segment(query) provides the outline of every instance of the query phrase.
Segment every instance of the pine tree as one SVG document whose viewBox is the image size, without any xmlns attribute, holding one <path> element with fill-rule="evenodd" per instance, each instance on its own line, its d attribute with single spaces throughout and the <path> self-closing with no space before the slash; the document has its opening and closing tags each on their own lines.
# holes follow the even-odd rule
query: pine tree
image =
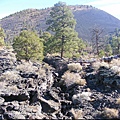
<svg viewBox="0 0 120 120">
<path fill-rule="evenodd" d="M 50 40 L 51 42 L 52 35 L 48 32 L 42 32 L 42 35 L 41 33 L 40 38 L 44 39 L 43 40 L 44 50 L 44 55 L 46 55 L 48 53 L 49 49 L 50 42 L 49 44 Z"/>
<path fill-rule="evenodd" d="M 107 56 L 113 55 L 112 54 L 112 48 L 110 44 L 107 44 L 105 48 L 105 52 Z"/>
<path fill-rule="evenodd" d="M 61 59 L 66 53 L 66 55 L 71 54 L 72 54 L 72 55 L 69 56 L 72 56 L 74 54 L 72 53 L 76 53 L 75 51 L 79 52 L 77 51 L 78 49 L 78 44 L 75 43 L 81 42 L 80 41 L 78 37 L 78 34 L 74 31 L 76 22 L 73 15 L 71 10 L 68 8 L 66 4 L 62 2 L 59 2 L 55 4 L 50 13 L 50 18 L 46 21 L 47 25 L 49 25 L 48 30 L 52 30 L 50 31 L 54 32 L 54 37 L 47 42 L 51 43 L 49 45 L 49 49 L 53 52 L 60 52 L 61 56 Z"/>
<path fill-rule="evenodd" d="M 13 47 L 16 53 L 17 53 L 16 56 L 17 58 L 21 60 L 22 59 L 24 59 L 28 61 L 31 59 L 34 60 L 42 60 L 43 58 L 43 42 L 42 44 L 41 40 L 35 32 L 25 30 L 21 32 L 19 36 L 15 37 L 13 41 Z"/>
<path fill-rule="evenodd" d="M 120 54 L 120 29 L 118 29 L 116 28 L 114 32 L 111 34 L 110 34 L 108 39 L 110 44 L 112 48 L 112 53 L 115 54 Z"/>
</svg>

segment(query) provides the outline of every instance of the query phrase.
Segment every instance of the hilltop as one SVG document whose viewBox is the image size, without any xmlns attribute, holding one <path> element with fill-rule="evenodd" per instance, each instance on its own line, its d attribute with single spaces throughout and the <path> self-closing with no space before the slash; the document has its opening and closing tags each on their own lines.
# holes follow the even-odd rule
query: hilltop
<svg viewBox="0 0 120 120">
<path fill-rule="evenodd" d="M 91 6 L 85 5 L 77 5 L 73 6 L 69 6 L 73 13 L 77 23 L 76 26 L 76 30 L 78 33 L 80 38 L 81 38 L 84 40 L 90 41 L 91 37 L 91 30 L 96 26 L 101 27 L 99 28 L 104 29 L 104 35 L 109 33 L 110 32 L 114 31 L 115 28 L 120 28 L 120 20 L 102 10 L 95 8 Z M 4 29 L 7 36 L 6 35 L 6 40 L 12 40 L 12 39 L 14 36 L 19 34 L 22 29 L 26 29 L 26 27 L 30 29 L 35 30 L 39 33 L 40 30 L 45 31 L 46 31 L 47 25 L 46 26 L 46 21 L 49 16 L 49 15 L 51 8 L 47 8 L 45 9 L 28 9 L 17 12 L 6 17 L 2 19 L 1 19 L 0 23 L 3 28 Z"/>
</svg>

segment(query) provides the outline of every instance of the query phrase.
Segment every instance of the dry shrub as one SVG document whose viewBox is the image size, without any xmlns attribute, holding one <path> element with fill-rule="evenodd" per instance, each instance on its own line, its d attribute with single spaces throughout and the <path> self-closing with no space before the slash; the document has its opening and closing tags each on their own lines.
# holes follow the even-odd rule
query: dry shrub
<svg viewBox="0 0 120 120">
<path fill-rule="evenodd" d="M 78 79 L 74 82 L 77 84 L 81 86 L 87 85 L 86 84 L 86 80 L 84 79 Z"/>
<path fill-rule="evenodd" d="M 19 90 L 16 85 L 12 86 L 8 86 L 7 89 L 8 90 L 14 92 L 18 92 Z"/>
<path fill-rule="evenodd" d="M 11 81 L 18 80 L 20 77 L 17 72 L 18 71 L 7 71 L 3 73 L 0 77 L 0 81 L 4 81 L 11 80 Z"/>
<path fill-rule="evenodd" d="M 19 71 L 28 72 L 35 72 L 39 69 L 35 66 L 33 66 L 31 62 L 28 62 L 22 61 L 22 64 L 18 65 L 17 65 L 16 69 Z"/>
<path fill-rule="evenodd" d="M 49 64 L 45 63 L 42 65 L 42 68 L 49 70 L 53 69 Z"/>
<path fill-rule="evenodd" d="M 119 114 L 118 110 L 110 108 L 104 108 L 103 111 L 103 115 L 104 117 L 109 119 L 118 118 L 119 115 L 118 112 Z"/>
<path fill-rule="evenodd" d="M 4 80 L 4 82 L 0 80 L 0 87 L 1 91 L 2 89 L 6 89 L 4 88 L 8 85 L 7 84 Z"/>
<path fill-rule="evenodd" d="M 117 74 L 119 74 L 120 72 L 120 66 L 113 66 L 109 69 L 112 69 L 110 70 Z"/>
<path fill-rule="evenodd" d="M 69 65 L 68 63 L 68 68 L 70 71 L 74 71 L 78 72 L 82 70 L 82 65 L 81 67 L 80 63 L 70 63 Z"/>
<path fill-rule="evenodd" d="M 76 101 L 79 101 L 81 104 L 83 100 L 91 101 L 91 100 L 90 96 L 93 94 L 90 92 L 81 92 L 83 93 L 74 94 L 72 97 L 73 104 L 74 102 L 76 105 Z"/>
<path fill-rule="evenodd" d="M 50 64 L 44 63 L 39 69 L 38 71 L 37 69 L 37 73 L 42 77 L 46 77 L 47 75 L 46 71 L 49 71 L 54 69 L 49 65 Z"/>
<path fill-rule="evenodd" d="M 71 112 L 75 120 L 76 119 L 83 119 L 83 111 L 81 110 L 75 110 L 72 108 L 70 112 Z"/>
<path fill-rule="evenodd" d="M 119 97 L 116 101 L 116 104 L 120 105 L 120 99 Z"/>
<path fill-rule="evenodd" d="M 38 74 L 43 77 L 46 77 L 46 73 L 45 69 L 41 68 L 41 69 L 38 70 L 40 71 L 37 71 Z"/>
<path fill-rule="evenodd" d="M 110 66 L 114 66 L 112 65 L 116 66 L 120 66 L 120 58 L 116 59 L 113 59 L 110 64 Z"/>
<path fill-rule="evenodd" d="M 103 66 L 107 68 L 109 68 L 109 64 L 105 62 L 94 62 L 92 65 L 92 67 L 96 70 L 97 70 L 101 67 Z"/>
<path fill-rule="evenodd" d="M 80 75 L 77 73 L 70 73 L 68 70 L 67 73 L 66 71 L 62 77 L 62 79 L 64 79 L 66 83 L 66 84 L 75 83 L 81 86 L 87 85 L 86 84 L 86 80 L 85 79 L 81 79 Z"/>
</svg>

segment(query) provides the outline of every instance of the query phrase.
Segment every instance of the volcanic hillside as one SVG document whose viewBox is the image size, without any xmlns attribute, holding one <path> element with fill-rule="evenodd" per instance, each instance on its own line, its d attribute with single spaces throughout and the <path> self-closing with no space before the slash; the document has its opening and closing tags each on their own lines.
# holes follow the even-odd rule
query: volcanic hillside
<svg viewBox="0 0 120 120">
<path fill-rule="evenodd" d="M 81 38 L 84 40 L 90 41 L 91 37 L 91 30 L 96 26 L 97 26 L 102 29 L 104 29 L 104 34 L 107 34 L 115 30 L 115 28 L 120 28 L 120 20 L 102 10 L 95 8 L 91 6 L 85 5 L 77 5 L 75 6 L 69 6 L 73 13 L 77 23 L 76 26 L 76 30 L 78 33 L 80 38 Z M 49 15 L 51 8 L 47 8 L 43 9 L 28 9 L 17 12 L 6 17 L 0 20 L 0 23 L 4 30 L 5 30 L 6 36 L 6 40 L 12 40 L 14 36 L 19 34 L 21 30 L 26 29 L 26 28 L 29 29 L 35 30 L 39 33 L 40 30 L 45 31 L 46 31 L 47 25 L 46 26 L 46 21 L 49 16 Z"/>
</svg>

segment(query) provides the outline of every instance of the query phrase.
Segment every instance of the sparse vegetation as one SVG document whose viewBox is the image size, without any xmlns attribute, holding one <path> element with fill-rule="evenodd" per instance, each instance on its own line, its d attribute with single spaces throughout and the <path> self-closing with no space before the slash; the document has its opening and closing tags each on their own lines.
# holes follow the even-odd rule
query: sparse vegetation
<svg viewBox="0 0 120 120">
<path fill-rule="evenodd" d="M 87 83 L 85 79 L 78 79 L 74 82 L 77 84 L 81 86 L 87 85 L 85 84 Z"/>
<path fill-rule="evenodd" d="M 3 28 L 0 27 L 0 47 L 4 46 L 5 44 L 4 40 L 5 36 L 5 34 Z"/>
<path fill-rule="evenodd" d="M 105 118 L 110 119 L 118 118 L 119 114 L 118 116 L 118 110 L 117 109 L 109 108 L 104 108 L 103 113 L 102 114 Z"/>
<path fill-rule="evenodd" d="M 83 119 L 83 111 L 81 110 L 74 110 L 72 107 L 71 112 L 73 114 L 73 118 L 76 119 Z"/>
<path fill-rule="evenodd" d="M 16 85 L 12 85 L 12 86 L 7 87 L 8 90 L 12 92 L 18 92 L 19 90 Z"/>
<path fill-rule="evenodd" d="M 120 74 L 120 66 L 111 66 L 110 70 L 115 73 L 118 74 Z"/>
<path fill-rule="evenodd" d="M 68 71 L 66 72 L 65 72 L 63 76 L 62 77 L 62 78 L 65 82 L 67 84 L 75 83 L 81 86 L 87 85 L 86 84 L 86 80 L 81 78 L 79 74 L 75 73 L 73 73 Z"/>
<path fill-rule="evenodd" d="M 80 63 L 69 63 L 68 66 L 69 71 L 74 72 L 78 72 L 82 70 L 82 65 L 81 67 Z"/>
<path fill-rule="evenodd" d="M 110 64 L 110 66 L 120 66 L 120 58 L 116 59 L 113 59 Z"/>
<path fill-rule="evenodd" d="M 23 60 L 20 62 L 22 63 L 16 66 L 16 70 L 18 70 L 24 72 L 35 72 L 39 69 L 37 67 L 33 66 L 34 65 L 30 62 L 27 62 Z"/>
<path fill-rule="evenodd" d="M 92 65 L 92 67 L 96 70 L 97 70 L 101 67 L 103 66 L 107 68 L 109 68 L 109 64 L 105 62 L 94 62 Z"/>
<path fill-rule="evenodd" d="M 116 100 L 116 104 L 120 105 L 120 98 L 119 98 L 117 99 Z"/>
<path fill-rule="evenodd" d="M 15 73 L 18 71 L 7 71 L 3 73 L 0 77 L 0 81 L 6 81 L 4 80 L 9 81 L 15 81 L 21 78 L 20 77 L 20 76 Z"/>
</svg>

